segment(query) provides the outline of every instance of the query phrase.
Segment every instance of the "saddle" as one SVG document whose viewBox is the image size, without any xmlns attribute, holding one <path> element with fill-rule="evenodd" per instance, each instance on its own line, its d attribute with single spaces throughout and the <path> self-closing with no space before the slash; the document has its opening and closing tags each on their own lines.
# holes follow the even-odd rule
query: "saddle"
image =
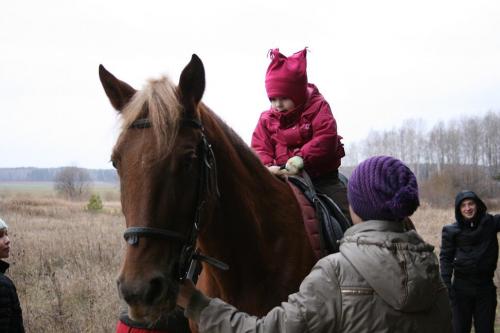
<svg viewBox="0 0 500 333">
<path fill-rule="evenodd" d="M 343 237 L 345 230 L 353 224 L 350 221 L 342 212 L 339 207 L 331 198 L 324 194 L 316 192 L 311 180 L 304 171 L 301 176 L 288 176 L 286 180 L 293 191 L 300 206 L 307 235 L 317 259 L 319 259 L 329 254 L 339 252 L 339 240 Z"/>
</svg>

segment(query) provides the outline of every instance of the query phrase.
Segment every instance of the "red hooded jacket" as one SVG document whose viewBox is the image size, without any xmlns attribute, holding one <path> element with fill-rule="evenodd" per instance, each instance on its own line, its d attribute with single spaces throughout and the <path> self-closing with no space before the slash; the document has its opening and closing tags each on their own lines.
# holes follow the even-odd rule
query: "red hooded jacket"
<svg viewBox="0 0 500 333">
<path fill-rule="evenodd" d="M 328 103 L 313 84 L 308 84 L 306 102 L 301 106 L 287 112 L 280 112 L 272 108 L 262 113 L 252 136 L 251 146 L 265 165 L 285 165 L 288 159 L 294 156 L 303 157 L 305 170 L 313 179 L 338 169 L 341 163 L 341 158 L 346 155 L 341 141 L 342 137 L 338 135 L 336 123 Z"/>
</svg>

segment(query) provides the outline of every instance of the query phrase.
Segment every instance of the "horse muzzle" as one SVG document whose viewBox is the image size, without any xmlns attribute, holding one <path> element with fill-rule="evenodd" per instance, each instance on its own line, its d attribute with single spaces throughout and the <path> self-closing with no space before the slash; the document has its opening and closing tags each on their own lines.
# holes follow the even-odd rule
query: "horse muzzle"
<svg viewBox="0 0 500 333">
<path fill-rule="evenodd" d="M 177 291 L 177 287 L 175 287 L 173 282 L 164 275 L 158 273 L 147 277 L 142 275 L 140 279 L 128 280 L 122 274 L 117 280 L 117 284 L 119 295 L 129 306 L 129 314 L 132 319 L 140 321 L 150 321 L 146 318 L 157 317 L 163 311 L 169 312 L 175 308 Z"/>
</svg>

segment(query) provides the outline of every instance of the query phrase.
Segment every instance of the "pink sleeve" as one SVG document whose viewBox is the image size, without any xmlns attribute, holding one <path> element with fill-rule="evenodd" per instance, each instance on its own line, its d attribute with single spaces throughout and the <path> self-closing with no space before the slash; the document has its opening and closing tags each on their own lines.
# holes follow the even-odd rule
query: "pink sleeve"
<svg viewBox="0 0 500 333">
<path fill-rule="evenodd" d="M 268 166 L 274 164 L 275 157 L 274 156 L 274 149 L 271 143 L 271 138 L 269 133 L 265 125 L 266 120 L 263 118 L 262 114 L 252 135 L 251 146 L 254 151 L 258 156 L 264 165 Z"/>
<path fill-rule="evenodd" d="M 331 165 L 331 163 L 325 163 L 325 159 L 335 159 L 340 161 L 341 156 L 336 156 L 339 139 L 336 122 L 331 111 L 329 104 L 326 101 L 321 103 L 320 109 L 312 121 L 313 136 L 311 140 L 302 146 L 299 154 L 304 158 L 305 167 L 312 171 L 315 173 L 322 173 L 322 169 L 327 165 Z"/>
</svg>

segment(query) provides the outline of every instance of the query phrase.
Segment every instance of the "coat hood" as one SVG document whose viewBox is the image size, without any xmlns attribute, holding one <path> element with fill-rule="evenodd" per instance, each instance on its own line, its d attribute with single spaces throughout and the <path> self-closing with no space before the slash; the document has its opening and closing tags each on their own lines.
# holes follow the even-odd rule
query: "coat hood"
<svg viewBox="0 0 500 333">
<path fill-rule="evenodd" d="M 479 198 L 475 192 L 471 191 L 463 191 L 458 193 L 455 199 L 455 216 L 456 220 L 459 224 L 463 222 L 464 218 L 460 211 L 460 205 L 463 200 L 467 199 L 471 199 L 475 201 L 477 205 L 477 211 L 476 216 L 472 219 L 478 219 L 478 222 L 482 216 L 487 212 L 487 208 L 484 202 Z"/>
<path fill-rule="evenodd" d="M 434 254 L 434 247 L 426 242 L 414 231 L 405 231 L 402 224 L 389 221 L 367 221 L 350 227 L 341 241 L 340 251 L 381 298 L 396 310 L 406 312 L 417 312 L 429 309 L 435 304 L 439 290 L 443 287 L 440 277 L 438 260 Z"/>
<path fill-rule="evenodd" d="M 307 62 L 306 58 L 307 52 L 307 48 L 297 52 L 288 57 L 279 52 L 279 49 L 270 50 L 269 54 L 271 61 L 266 72 L 265 85 L 266 91 L 270 99 L 278 97 L 287 97 L 293 100 L 297 106 L 302 104 L 306 101 L 307 89 Z"/>
<path fill-rule="evenodd" d="M 307 86 L 307 98 L 305 103 L 296 106 L 294 109 L 283 112 L 276 111 L 272 107 L 269 109 L 271 117 L 278 119 L 280 124 L 280 127 L 285 128 L 292 126 L 297 123 L 297 122 L 303 113 L 307 113 L 311 108 L 311 106 L 315 104 L 324 100 L 323 96 L 322 96 L 317 87 L 313 84 L 309 83 Z"/>
</svg>

